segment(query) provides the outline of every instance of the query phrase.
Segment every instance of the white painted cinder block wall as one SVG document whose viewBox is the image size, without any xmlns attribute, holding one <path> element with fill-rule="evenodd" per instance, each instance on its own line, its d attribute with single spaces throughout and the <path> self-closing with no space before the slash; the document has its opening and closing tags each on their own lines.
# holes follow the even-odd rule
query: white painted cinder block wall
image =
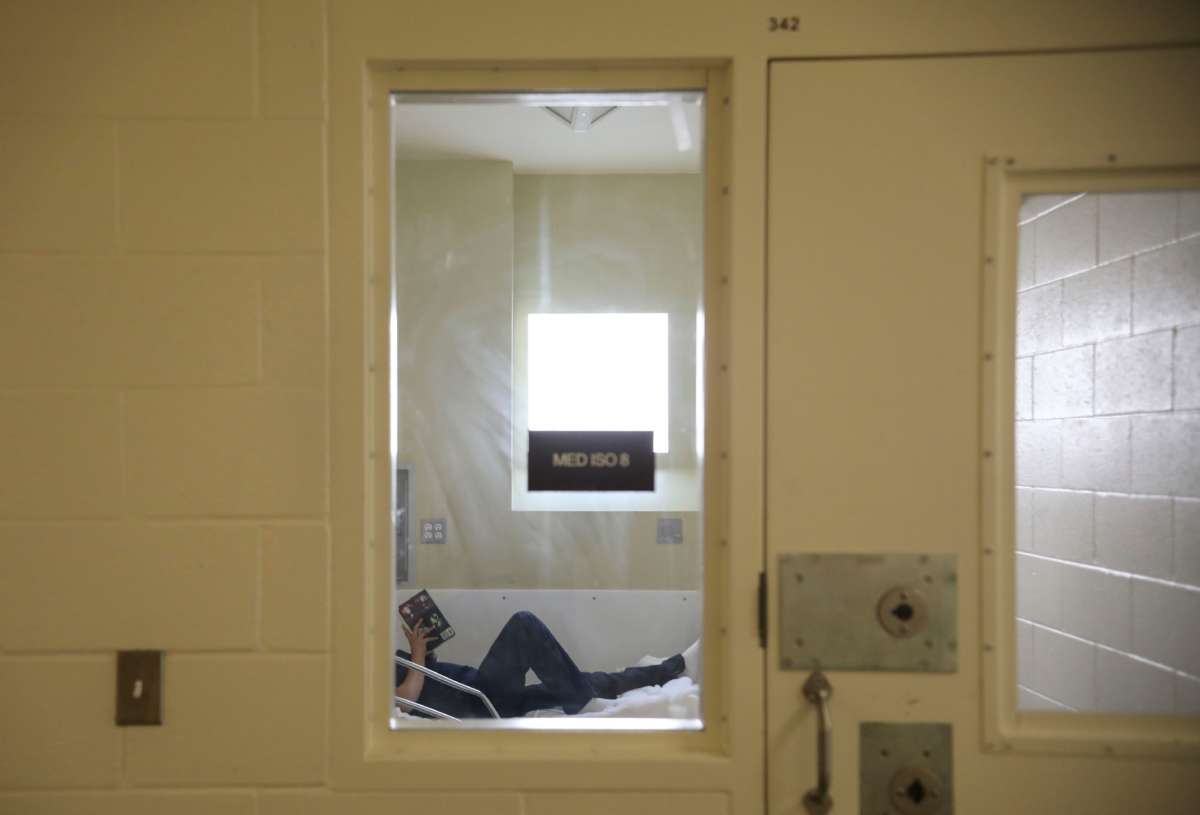
<svg viewBox="0 0 1200 815">
<path fill-rule="evenodd" d="M 1022 709 L 1075 710 L 1152 714 L 1200 714 L 1200 191 L 1037 196 L 1025 200 L 1020 213 L 1017 348 L 1017 497 L 1019 705 Z"/>
</svg>

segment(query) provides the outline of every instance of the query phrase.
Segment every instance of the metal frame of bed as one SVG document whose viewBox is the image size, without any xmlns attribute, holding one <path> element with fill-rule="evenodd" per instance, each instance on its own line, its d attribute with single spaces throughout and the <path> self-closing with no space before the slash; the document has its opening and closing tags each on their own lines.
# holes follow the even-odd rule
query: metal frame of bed
<svg viewBox="0 0 1200 815">
<path fill-rule="evenodd" d="M 454 689 L 477 697 L 482 701 L 492 718 L 497 719 L 501 718 L 487 695 L 478 689 L 453 679 L 403 657 L 394 656 L 394 663 L 423 674 L 427 677 L 446 685 Z M 413 709 L 435 718 L 457 722 L 461 720 L 427 705 L 398 696 L 394 696 L 395 704 L 407 706 Z"/>
</svg>

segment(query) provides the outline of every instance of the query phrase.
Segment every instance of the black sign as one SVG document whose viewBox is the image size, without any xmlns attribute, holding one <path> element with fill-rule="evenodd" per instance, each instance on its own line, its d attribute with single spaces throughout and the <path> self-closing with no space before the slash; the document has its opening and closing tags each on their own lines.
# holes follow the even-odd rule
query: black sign
<svg viewBox="0 0 1200 815">
<path fill-rule="evenodd" d="M 529 431 L 528 491 L 655 491 L 655 462 L 652 431 Z"/>
</svg>

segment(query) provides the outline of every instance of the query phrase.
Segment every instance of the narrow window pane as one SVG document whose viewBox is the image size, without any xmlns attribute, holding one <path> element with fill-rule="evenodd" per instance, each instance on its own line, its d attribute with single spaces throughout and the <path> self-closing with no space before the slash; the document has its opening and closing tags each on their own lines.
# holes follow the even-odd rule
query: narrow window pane
<svg viewBox="0 0 1200 815">
<path fill-rule="evenodd" d="M 392 415 L 396 533 L 395 645 L 400 659 L 414 661 L 461 684 L 447 684 L 400 661 L 390 708 L 393 727 L 466 727 L 491 719 L 492 709 L 511 726 L 553 728 L 548 719 L 601 729 L 695 729 L 700 727 L 704 444 L 704 263 L 703 94 L 675 93 L 399 95 L 393 104 L 394 208 Z M 436 627 L 425 654 L 410 633 L 419 619 Z"/>
<path fill-rule="evenodd" d="M 1200 190 L 1168 190 L 1113 193 L 1076 192 L 1025 197 L 1020 210 L 1018 265 L 1016 391 L 1016 494 L 1018 709 L 1153 715 L 1200 715 Z"/>
</svg>

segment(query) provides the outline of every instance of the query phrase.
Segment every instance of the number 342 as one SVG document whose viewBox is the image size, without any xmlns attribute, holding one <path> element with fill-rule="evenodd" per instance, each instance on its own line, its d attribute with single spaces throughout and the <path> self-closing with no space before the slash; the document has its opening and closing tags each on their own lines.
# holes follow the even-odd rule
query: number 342
<svg viewBox="0 0 1200 815">
<path fill-rule="evenodd" d="M 791 32 L 798 31 L 800 22 L 799 17 L 794 16 L 790 17 L 768 17 L 768 31 L 772 32 L 781 31 L 787 31 Z"/>
</svg>

